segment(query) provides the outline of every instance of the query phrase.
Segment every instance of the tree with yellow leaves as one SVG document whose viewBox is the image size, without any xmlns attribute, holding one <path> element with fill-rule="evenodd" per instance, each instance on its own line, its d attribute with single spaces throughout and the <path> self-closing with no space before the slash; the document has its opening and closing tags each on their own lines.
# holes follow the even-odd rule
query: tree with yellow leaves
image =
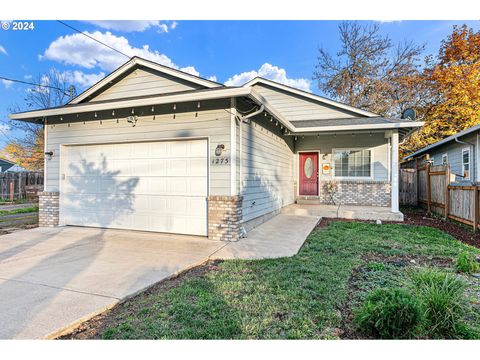
<svg viewBox="0 0 480 360">
<path fill-rule="evenodd" d="M 44 129 L 42 125 L 25 122 L 15 121 L 7 121 L 7 125 L 17 130 L 21 135 L 16 138 L 10 139 L 1 152 L 3 156 L 28 170 L 42 170 L 44 165 Z M 10 108 L 11 113 L 35 109 L 45 109 L 64 105 L 73 94 L 73 88 L 69 83 L 66 74 L 54 69 L 52 69 L 46 73 L 39 75 L 36 83 L 38 85 L 31 88 L 26 92 L 25 103 L 23 106 L 15 105 Z"/>
<path fill-rule="evenodd" d="M 409 137 L 402 145 L 402 154 L 407 154 L 472 126 L 480 124 L 480 32 L 475 32 L 465 25 L 461 27 L 454 27 L 451 35 L 442 42 L 437 59 L 428 56 L 421 81 L 425 82 L 427 91 L 423 96 L 427 100 L 423 107 L 418 109 L 422 119 L 425 123 L 421 130 Z"/>
</svg>

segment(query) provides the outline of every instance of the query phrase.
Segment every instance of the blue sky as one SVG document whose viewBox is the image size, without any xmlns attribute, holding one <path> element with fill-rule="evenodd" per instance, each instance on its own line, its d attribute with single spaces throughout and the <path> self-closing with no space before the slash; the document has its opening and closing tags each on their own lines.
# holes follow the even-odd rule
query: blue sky
<svg viewBox="0 0 480 360">
<path fill-rule="evenodd" d="M 211 77 L 222 83 L 240 85 L 256 74 L 318 93 L 312 77 L 319 45 L 333 52 L 338 51 L 338 21 L 145 21 L 123 22 L 106 21 L 102 22 L 66 21 L 71 25 L 131 55 L 138 55 L 206 77 Z M 120 55 L 98 44 L 55 21 L 34 21 L 34 30 L 22 31 L 0 30 L 0 76 L 28 81 L 53 67 L 67 74 L 80 92 L 127 60 Z M 419 43 L 426 43 L 425 55 L 437 53 L 441 40 L 451 33 L 453 24 L 462 25 L 465 21 L 403 21 L 379 23 L 382 32 L 389 35 L 393 41 L 413 40 Z M 8 108 L 15 103 L 22 104 L 27 87 L 21 84 L 0 82 L 0 148 L 8 138 L 19 135 L 8 128 Z M 466 21 L 468 25 L 478 30 L 480 26 L 480 21 Z"/>
</svg>

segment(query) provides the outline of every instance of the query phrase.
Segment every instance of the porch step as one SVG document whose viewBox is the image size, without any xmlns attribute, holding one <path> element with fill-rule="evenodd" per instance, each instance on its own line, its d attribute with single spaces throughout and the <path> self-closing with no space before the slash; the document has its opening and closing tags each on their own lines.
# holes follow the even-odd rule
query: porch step
<svg viewBox="0 0 480 360">
<path fill-rule="evenodd" d="M 301 197 L 297 197 L 296 202 L 297 204 L 302 205 L 319 205 L 320 203 L 320 198 L 317 196 L 299 196 Z"/>
<path fill-rule="evenodd" d="M 306 204 L 292 204 L 282 208 L 281 212 L 284 214 L 302 216 L 316 216 L 333 218 L 337 217 L 338 206 L 328 205 L 319 205 L 318 202 L 312 205 L 310 204 L 304 205 Z"/>
<path fill-rule="evenodd" d="M 318 216 L 326 218 L 343 218 L 357 220 L 370 220 L 393 221 L 403 221 L 403 214 L 400 212 L 391 212 L 390 207 L 357 206 L 341 205 L 312 205 L 292 204 L 282 208 L 281 212 L 284 214 L 297 215 L 303 215 Z"/>
<path fill-rule="evenodd" d="M 318 205 L 320 204 L 320 200 L 319 199 L 315 199 L 307 200 L 298 199 L 296 202 L 297 204 L 302 205 Z"/>
</svg>

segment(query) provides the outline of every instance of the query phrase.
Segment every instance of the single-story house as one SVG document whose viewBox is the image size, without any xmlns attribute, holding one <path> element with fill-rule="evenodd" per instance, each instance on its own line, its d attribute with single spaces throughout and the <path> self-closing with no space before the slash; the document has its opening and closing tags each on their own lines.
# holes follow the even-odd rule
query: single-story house
<svg viewBox="0 0 480 360">
<path fill-rule="evenodd" d="M 304 199 L 315 200 L 320 204 L 330 202 L 326 186 L 331 179 L 337 182 L 336 203 L 387 207 L 398 214 L 398 144 L 405 136 L 420 126 L 421 122 L 388 118 L 262 78 L 256 78 L 239 87 L 227 86 L 140 58 L 136 56 L 62 107 L 11 114 L 12 119 L 42 124 L 45 128 L 45 191 L 40 194 L 40 226 L 74 225 L 200 235 L 219 240 L 236 240 L 246 231 L 275 215 L 285 206 Z"/>
<path fill-rule="evenodd" d="M 0 172 L 6 172 L 6 171 L 16 165 L 15 164 L 15 163 L 5 159 L 1 158 L 0 159 Z"/>
<path fill-rule="evenodd" d="M 410 162 L 417 159 L 421 162 L 429 161 L 431 165 L 436 165 L 449 164 L 453 182 L 460 185 L 478 183 L 480 180 L 479 152 L 480 140 L 480 124 L 466 129 L 423 148 L 404 158 L 404 160 Z"/>
</svg>

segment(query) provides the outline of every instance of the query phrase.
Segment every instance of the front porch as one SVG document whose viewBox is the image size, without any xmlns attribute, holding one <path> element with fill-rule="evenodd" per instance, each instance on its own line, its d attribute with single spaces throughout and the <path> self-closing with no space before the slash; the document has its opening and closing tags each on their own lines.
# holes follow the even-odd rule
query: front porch
<svg viewBox="0 0 480 360">
<path fill-rule="evenodd" d="M 282 208 L 282 213 L 285 214 L 302 216 L 301 215 L 317 216 L 324 218 L 340 218 L 356 220 L 370 220 L 374 221 L 378 220 L 383 221 L 397 221 L 401 222 L 405 219 L 401 212 L 393 212 L 391 207 L 379 206 L 342 205 L 328 205 L 311 203 L 309 204 L 292 204 Z"/>
</svg>

